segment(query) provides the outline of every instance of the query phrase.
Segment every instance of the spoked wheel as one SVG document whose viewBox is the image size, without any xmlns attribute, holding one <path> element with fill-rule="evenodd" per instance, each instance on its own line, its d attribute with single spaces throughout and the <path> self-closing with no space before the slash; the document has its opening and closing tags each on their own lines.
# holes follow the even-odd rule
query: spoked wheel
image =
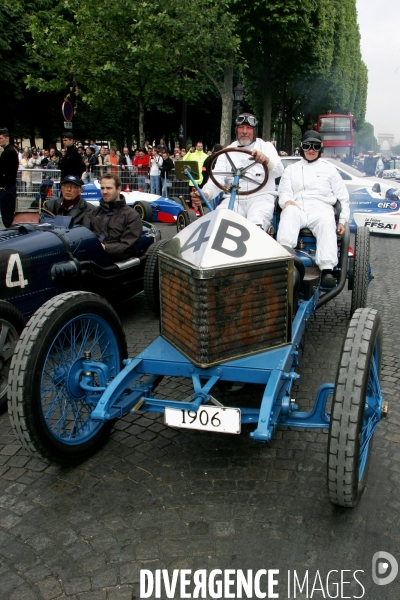
<svg viewBox="0 0 400 600">
<path fill-rule="evenodd" d="M 152 221 L 152 208 L 150 204 L 148 202 L 144 201 L 139 201 L 134 204 L 133 208 L 138 212 L 142 220 L 151 221 Z"/>
<path fill-rule="evenodd" d="M 365 308 L 367 301 L 367 293 L 370 277 L 369 253 L 370 251 L 370 233 L 367 227 L 359 227 L 356 232 L 355 243 L 355 253 L 352 277 L 352 289 L 351 312 L 351 316 L 359 308 Z"/>
<path fill-rule="evenodd" d="M 86 392 L 79 385 L 82 375 L 82 363 L 85 352 L 90 354 L 90 359 L 107 365 L 109 380 L 117 375 L 127 354 L 125 337 L 118 317 L 110 305 L 96 294 L 80 292 L 70 292 L 51 299 L 40 308 L 30 320 L 19 341 L 11 364 L 9 382 L 9 412 L 12 426 L 17 437 L 31 453 L 48 461 L 64 465 L 73 464 L 84 459 L 99 448 L 107 439 L 114 421 L 100 422 L 91 420 L 90 415 L 95 406 L 87 400 Z M 94 388 L 98 385 L 97 376 L 94 376 Z"/>
<path fill-rule="evenodd" d="M 251 183 L 256 184 L 256 187 L 250 190 L 241 191 L 237 190 L 237 195 L 248 195 L 253 194 L 262 189 L 267 184 L 269 173 L 266 163 L 262 164 L 262 168 L 264 169 L 264 176 L 261 181 L 248 171 L 256 164 L 254 161 L 249 161 L 249 164 L 243 167 L 237 167 L 230 156 L 231 153 L 243 153 L 252 156 L 252 152 L 243 148 L 232 147 L 228 147 L 214 154 L 208 169 L 209 177 L 218 188 L 228 193 L 230 192 L 230 189 L 220 183 L 216 177 L 220 176 L 231 177 L 240 173 L 241 179 Z M 230 170 L 222 171 L 213 170 L 214 165 L 219 157 L 226 154 L 227 156 L 227 160 L 229 164 Z"/>
<path fill-rule="evenodd" d="M 189 209 L 186 211 L 180 211 L 177 216 L 177 223 L 176 221 L 177 229 L 178 233 L 184 229 L 186 227 L 197 220 L 197 216 L 195 212 L 193 210 Z"/>
<path fill-rule="evenodd" d="M 25 321 L 21 313 L 12 305 L 4 301 L 0 301 L 0 413 L 7 409 L 7 389 L 9 372 L 12 356 L 19 338 L 25 326 Z"/>
<path fill-rule="evenodd" d="M 367 308 L 357 310 L 350 323 L 343 346 L 337 374 L 332 407 L 328 443 L 328 489 L 331 502 L 342 507 L 355 507 L 365 486 L 368 470 L 372 438 L 375 428 L 381 417 L 383 400 L 379 380 L 382 345 L 382 329 L 381 318 L 376 310 Z"/>
<path fill-rule="evenodd" d="M 147 255 L 144 273 L 144 292 L 147 304 L 157 316 L 160 312 L 160 295 L 159 276 L 158 253 L 169 240 L 162 240 L 152 245 Z"/>
</svg>

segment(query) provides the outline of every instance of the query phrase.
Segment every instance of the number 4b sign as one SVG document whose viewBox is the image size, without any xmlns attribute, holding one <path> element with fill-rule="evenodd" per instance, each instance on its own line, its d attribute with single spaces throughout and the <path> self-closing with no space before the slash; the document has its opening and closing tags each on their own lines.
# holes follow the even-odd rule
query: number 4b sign
<svg viewBox="0 0 400 600">
<path fill-rule="evenodd" d="M 215 406 L 200 406 L 197 411 L 189 411 L 176 409 L 166 408 L 164 414 L 164 421 L 166 425 L 174 427 L 200 430 L 211 431 L 218 433 L 223 433 L 240 434 L 241 429 L 240 418 L 240 409 Z"/>
</svg>

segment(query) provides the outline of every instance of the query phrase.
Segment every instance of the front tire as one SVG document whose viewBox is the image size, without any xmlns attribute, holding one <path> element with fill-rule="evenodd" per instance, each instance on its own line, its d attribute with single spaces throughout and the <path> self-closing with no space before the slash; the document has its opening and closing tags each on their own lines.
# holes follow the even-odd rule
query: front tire
<svg viewBox="0 0 400 600">
<path fill-rule="evenodd" d="M 144 273 L 144 291 L 146 302 L 153 312 L 158 316 L 160 312 L 160 295 L 159 274 L 158 253 L 169 240 L 161 240 L 151 246 L 150 250 L 147 255 Z"/>
<path fill-rule="evenodd" d="M 381 394 L 379 380 L 382 345 L 382 329 L 381 318 L 376 310 L 367 308 L 356 311 L 351 321 L 344 341 L 336 378 L 328 440 L 328 489 L 331 502 L 342 507 L 355 507 L 364 489 L 367 477 L 373 432 L 381 416 L 383 399 Z"/>
<path fill-rule="evenodd" d="M 110 379 L 117 375 L 127 354 L 125 337 L 118 317 L 107 301 L 93 293 L 69 292 L 51 299 L 36 312 L 26 326 L 19 341 L 11 364 L 9 380 L 9 415 L 15 434 L 30 453 L 47 461 L 63 465 L 72 465 L 85 459 L 105 443 L 113 426 L 113 421 L 101 422 L 91 420 L 90 416 L 95 405 L 87 402 L 85 393 L 79 386 L 79 374 L 84 351 L 90 352 L 91 359 L 107 365 Z M 96 386 L 96 376 L 92 385 Z"/>
<path fill-rule="evenodd" d="M 23 316 L 14 306 L 7 302 L 0 300 L 0 413 L 3 413 L 7 407 L 7 390 L 9 371 L 13 353 L 20 336 L 25 326 L 25 320 Z"/>
<path fill-rule="evenodd" d="M 138 212 L 141 219 L 145 221 L 152 221 L 152 217 L 153 213 L 151 205 L 148 202 L 144 201 L 139 201 L 134 204 L 133 208 Z"/>
<path fill-rule="evenodd" d="M 365 308 L 367 303 L 367 294 L 369 282 L 370 268 L 369 262 L 370 246 L 370 233 L 367 227 L 359 227 L 356 232 L 355 243 L 355 252 L 352 285 L 351 316 L 358 308 Z"/>
</svg>

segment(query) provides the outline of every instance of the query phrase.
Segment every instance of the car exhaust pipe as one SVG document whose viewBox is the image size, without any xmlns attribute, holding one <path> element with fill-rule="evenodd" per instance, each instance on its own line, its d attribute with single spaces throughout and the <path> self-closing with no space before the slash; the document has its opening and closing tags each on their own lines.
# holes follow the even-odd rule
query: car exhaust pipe
<svg viewBox="0 0 400 600">
<path fill-rule="evenodd" d="M 53 264 L 51 270 L 51 277 L 53 281 L 58 281 L 78 277 L 81 275 L 82 269 L 80 264 L 78 260 L 72 258 L 72 259 Z"/>
</svg>

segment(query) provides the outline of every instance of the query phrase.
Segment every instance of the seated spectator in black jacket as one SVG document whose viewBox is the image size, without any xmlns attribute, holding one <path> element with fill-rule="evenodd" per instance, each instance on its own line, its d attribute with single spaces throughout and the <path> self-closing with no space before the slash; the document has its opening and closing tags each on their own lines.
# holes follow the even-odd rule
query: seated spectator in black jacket
<svg viewBox="0 0 400 600">
<path fill-rule="evenodd" d="M 56 216 L 58 215 L 74 217 L 74 224 L 82 224 L 83 218 L 86 213 L 93 210 L 94 206 L 85 201 L 81 196 L 83 183 L 82 183 L 81 179 L 73 175 L 67 175 L 61 182 L 61 198 L 52 198 L 48 200 L 43 204 L 43 208 Z"/>
<path fill-rule="evenodd" d="M 113 262 L 123 261 L 133 256 L 142 233 L 142 222 L 136 210 L 126 205 L 125 197 L 121 194 L 122 184 L 120 177 L 112 172 L 102 175 L 101 182 L 101 192 L 102 198 L 98 207 L 83 216 L 83 225 L 93 231 L 100 241 L 103 247 Z"/>
</svg>

